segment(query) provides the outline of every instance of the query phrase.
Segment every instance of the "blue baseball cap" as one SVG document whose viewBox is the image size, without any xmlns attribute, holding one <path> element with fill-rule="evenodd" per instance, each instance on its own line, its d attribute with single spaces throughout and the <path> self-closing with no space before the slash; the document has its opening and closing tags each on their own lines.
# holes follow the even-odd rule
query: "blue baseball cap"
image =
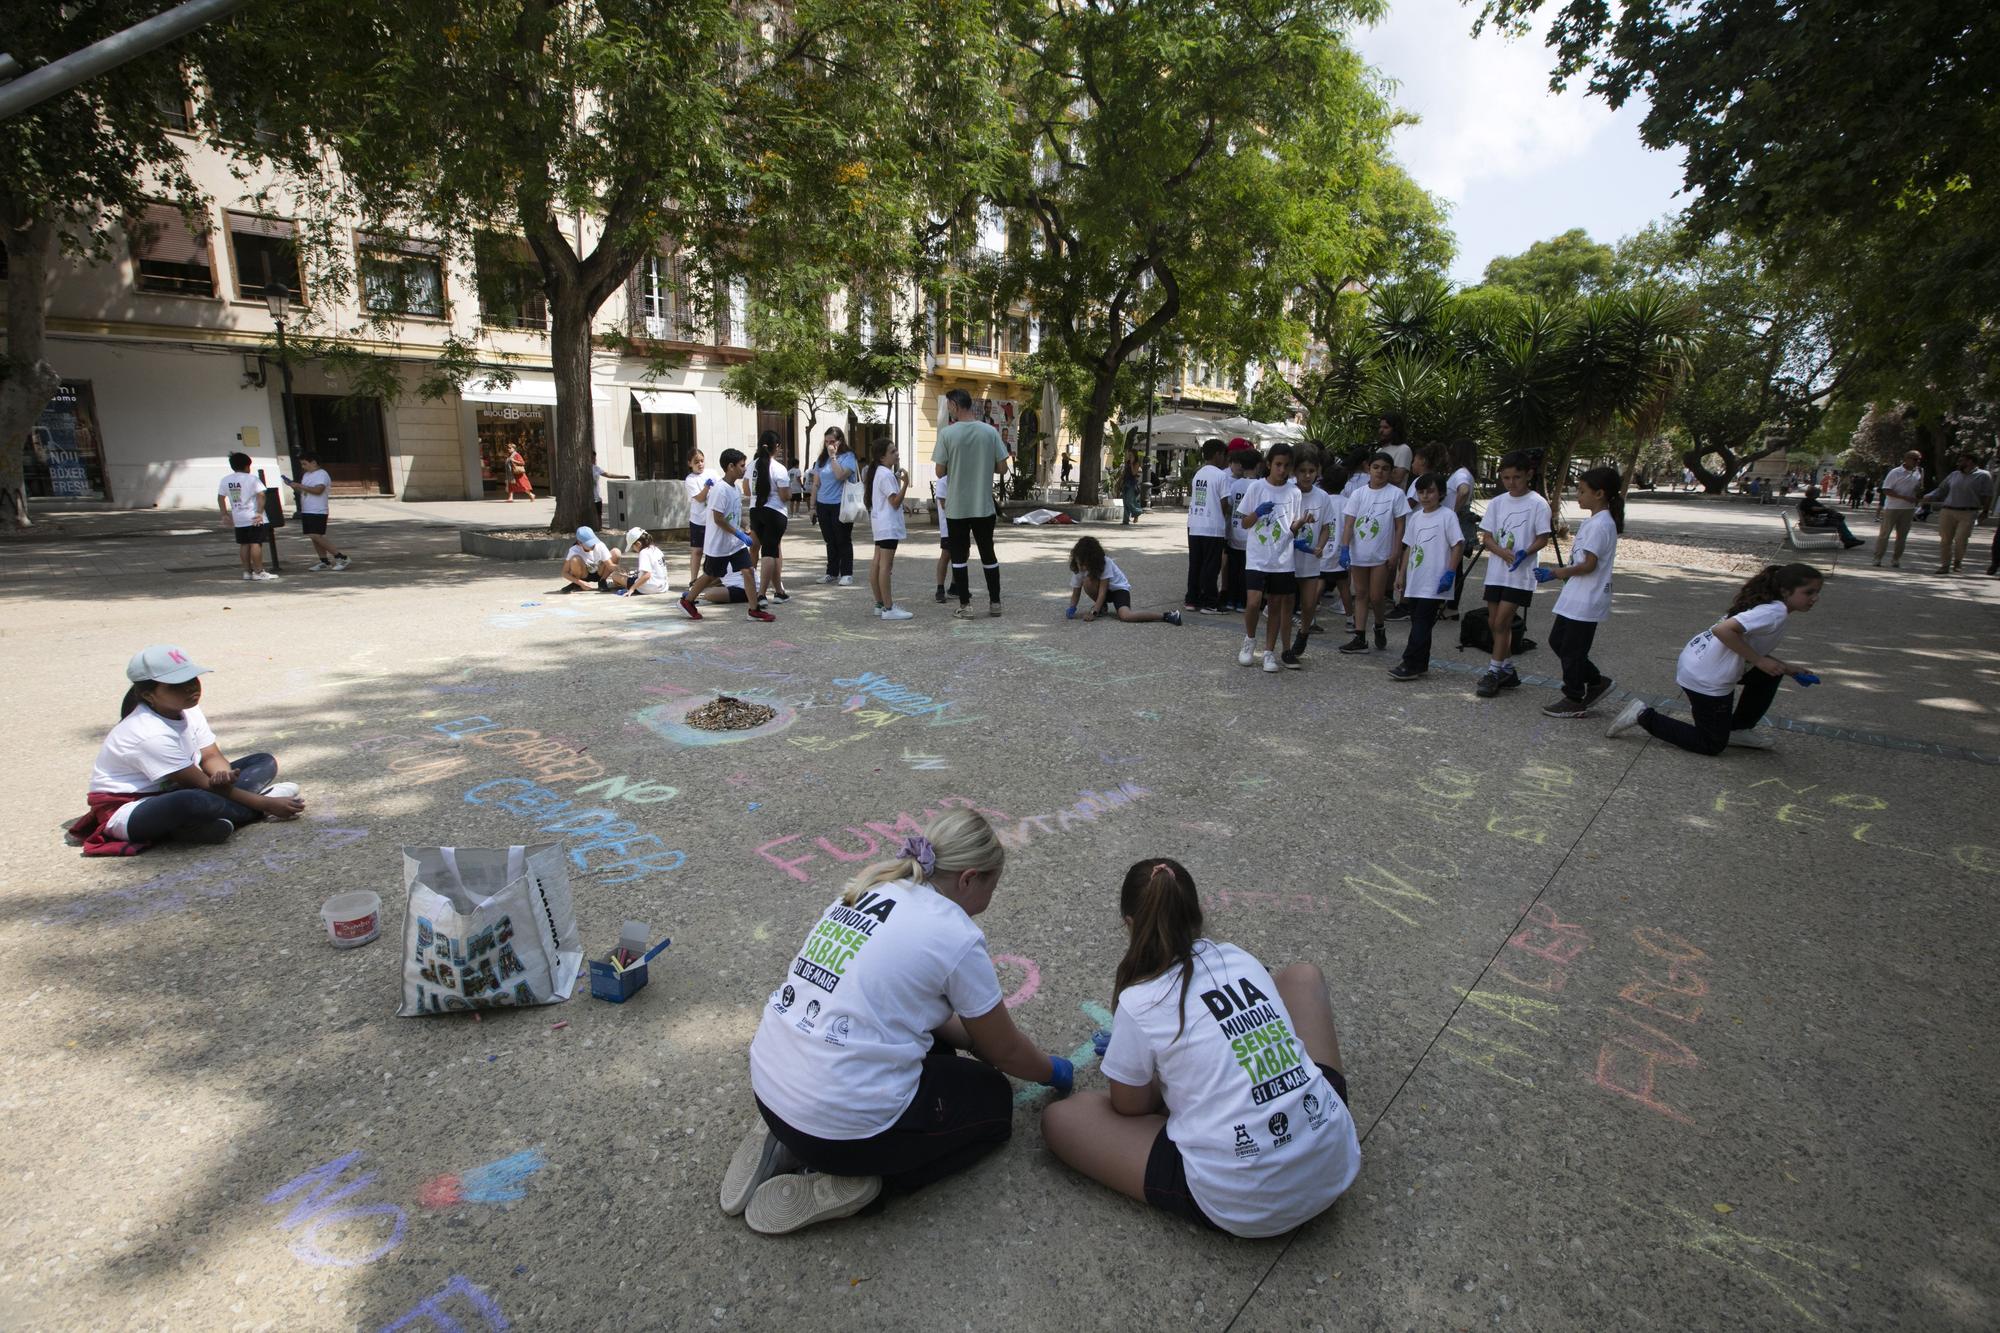
<svg viewBox="0 0 2000 1333">
<path fill-rule="evenodd" d="M 578 544 L 588 546 L 595 544 L 597 540 L 597 536 L 592 528 L 588 526 L 580 526 L 575 531 L 575 537 Z"/>
</svg>

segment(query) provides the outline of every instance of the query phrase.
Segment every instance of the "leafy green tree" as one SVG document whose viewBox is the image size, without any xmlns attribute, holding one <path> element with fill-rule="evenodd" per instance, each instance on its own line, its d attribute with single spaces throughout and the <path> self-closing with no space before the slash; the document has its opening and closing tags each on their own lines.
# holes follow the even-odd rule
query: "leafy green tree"
<svg viewBox="0 0 2000 1333">
<path fill-rule="evenodd" d="M 1172 329 L 1193 345 L 1231 349 L 1244 361 L 1303 341 L 1293 301 L 1310 274 L 1337 271 L 1337 254 L 1353 245 L 1354 218 L 1336 203 L 1366 167 L 1382 160 L 1393 119 L 1341 29 L 1378 11 L 1373 0 L 1163 0 L 1142 5 L 1002 0 L 1005 84 L 1012 98 L 1012 152 L 987 194 L 1030 232 L 1030 244 L 1011 250 L 996 279 L 1002 300 L 1024 299 L 1042 318 L 1044 352 L 1088 373 L 1090 390 L 1081 415 L 1078 499 L 1091 504 L 1099 497 L 1103 434 L 1127 370 L 1154 340 Z"/>
<path fill-rule="evenodd" d="M 1495 257 L 1484 269 L 1484 283 L 1554 304 L 1604 292 L 1613 288 L 1615 252 L 1611 245 L 1593 241 L 1583 228 L 1574 228 L 1550 239 L 1533 243 L 1519 255 Z"/>
<path fill-rule="evenodd" d="M 188 68 L 203 40 L 198 33 L 161 48 L 0 122 L 0 239 L 6 255 L 6 357 L 0 372 L 0 527 L 28 526 L 22 444 L 61 383 L 59 369 L 47 360 L 45 337 L 51 263 L 58 254 L 97 260 L 109 258 L 131 219 L 148 199 L 170 198 L 191 209 L 201 201 L 178 141 L 167 131 L 169 116 L 181 114 L 190 94 Z M 28 4 L 11 7 L 6 29 L 6 51 L 32 69 L 156 15 L 160 6 L 145 0 L 104 0 L 86 5 Z"/>
<path fill-rule="evenodd" d="M 1578 77 L 1614 107 L 1642 94 L 1647 106 L 1640 133 L 1650 147 L 1686 149 L 1687 226 L 1699 241 L 1731 237 L 1760 244 L 1773 265 L 1831 293 L 1853 314 L 1853 359 L 1916 402 L 1936 385 L 1956 386 L 1928 405 L 1927 416 L 1941 421 L 1957 398 L 1989 396 L 2000 360 L 2000 196 L 2000 100 L 1993 95 L 1992 71 L 2000 65 L 2000 9 L 1932 0 L 1819 0 L 1803 5 L 1657 0 L 1560 0 L 1549 33 L 1556 85 Z M 1523 32 L 1546 0 L 1480 0 L 1480 23 Z"/>
<path fill-rule="evenodd" d="M 262 121 L 264 152 L 338 195 L 336 210 L 393 218 L 428 234 L 462 239 L 491 228 L 518 230 L 530 248 L 548 301 L 550 346 L 559 402 L 554 482 L 559 530 L 587 520 L 592 495 L 593 417 L 589 404 L 595 316 L 644 255 L 661 249 L 681 257 L 697 295 L 742 274 L 757 279 L 816 272 L 823 291 L 845 273 L 913 271 L 923 263 L 934 204 L 961 188 L 953 153 L 994 123 L 988 11 L 971 0 L 799 0 L 766 13 L 726 0 L 543 0 L 494 7 L 467 0 L 305 0 L 236 27 L 229 59 L 264 73 L 268 98 L 222 115 Z"/>
</svg>

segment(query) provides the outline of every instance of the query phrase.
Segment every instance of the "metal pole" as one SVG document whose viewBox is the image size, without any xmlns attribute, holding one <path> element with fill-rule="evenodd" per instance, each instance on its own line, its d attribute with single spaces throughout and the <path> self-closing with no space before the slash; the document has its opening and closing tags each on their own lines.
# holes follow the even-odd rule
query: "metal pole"
<svg viewBox="0 0 2000 1333">
<path fill-rule="evenodd" d="M 190 0 L 0 86 L 0 119 L 11 117 L 168 43 L 209 22 L 241 7 L 248 0 Z"/>
<path fill-rule="evenodd" d="M 1142 471 L 1142 505 L 1150 500 L 1153 463 L 1155 455 L 1152 433 L 1154 402 L 1157 389 L 1159 355 L 1157 341 L 1153 345 L 1149 368 L 1149 377 L 1146 416 L 1146 449 Z"/>
<path fill-rule="evenodd" d="M 298 432 L 292 374 L 286 349 L 284 320 L 275 320 L 277 355 L 280 365 L 282 388 L 281 399 L 288 458 L 294 479 L 298 478 L 299 459 L 297 450 Z"/>
</svg>

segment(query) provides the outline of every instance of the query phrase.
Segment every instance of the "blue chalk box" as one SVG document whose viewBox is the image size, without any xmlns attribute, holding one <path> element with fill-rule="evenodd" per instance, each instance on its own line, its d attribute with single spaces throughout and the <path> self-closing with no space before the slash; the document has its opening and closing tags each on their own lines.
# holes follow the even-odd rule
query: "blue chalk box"
<svg viewBox="0 0 2000 1333">
<path fill-rule="evenodd" d="M 594 998 L 621 1004 L 647 985 L 650 978 L 650 963 L 671 944 L 671 939 L 664 939 L 621 969 L 616 960 L 619 955 L 630 956 L 637 950 L 630 950 L 625 938 L 621 936 L 620 949 L 605 959 L 594 959 L 589 962 L 590 990 Z"/>
</svg>

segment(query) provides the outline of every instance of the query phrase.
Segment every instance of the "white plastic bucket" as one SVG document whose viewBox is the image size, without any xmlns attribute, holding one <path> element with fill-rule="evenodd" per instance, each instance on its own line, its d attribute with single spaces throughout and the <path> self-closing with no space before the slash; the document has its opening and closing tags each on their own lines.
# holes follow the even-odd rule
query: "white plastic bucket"
<svg viewBox="0 0 2000 1333">
<path fill-rule="evenodd" d="M 381 899 L 377 893 L 363 890 L 338 894 L 326 901 L 322 908 L 322 916 L 334 947 L 342 949 L 359 947 L 373 941 L 379 935 Z"/>
</svg>

